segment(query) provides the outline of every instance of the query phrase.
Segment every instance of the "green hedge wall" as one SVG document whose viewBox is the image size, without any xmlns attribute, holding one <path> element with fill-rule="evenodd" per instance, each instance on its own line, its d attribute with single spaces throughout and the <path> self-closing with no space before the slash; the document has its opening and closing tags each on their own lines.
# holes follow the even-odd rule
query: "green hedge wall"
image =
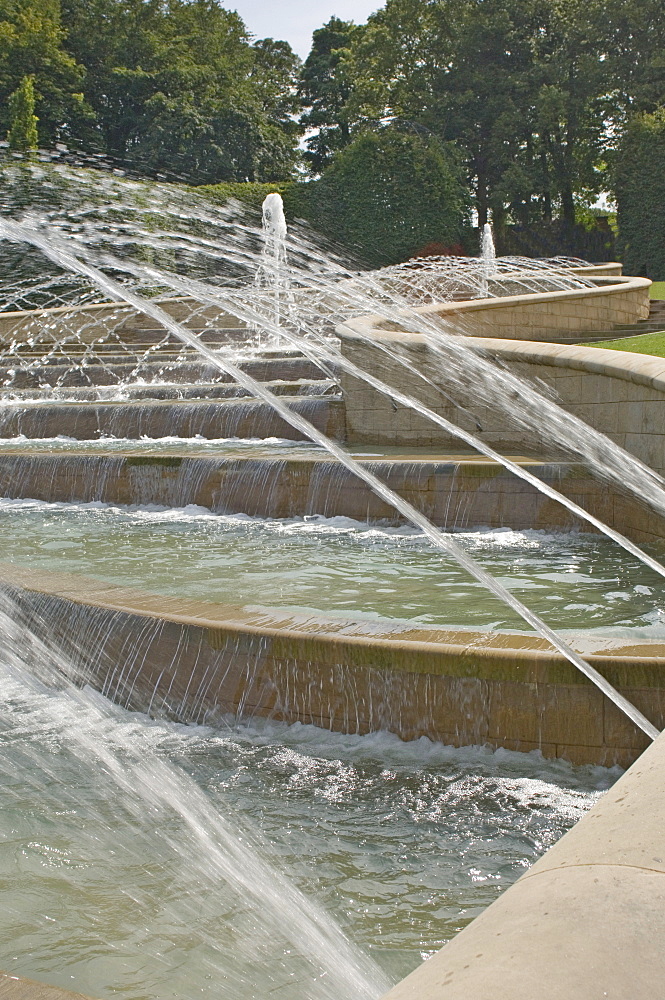
<svg viewBox="0 0 665 1000">
<path fill-rule="evenodd" d="M 384 129 L 362 134 L 337 155 L 333 163 L 319 180 L 278 184 L 238 184 L 226 183 L 195 189 L 219 200 L 236 199 L 256 209 L 271 190 L 283 195 L 287 220 L 303 219 L 339 252 L 345 250 L 350 260 L 360 266 L 378 267 L 403 261 L 432 244 L 460 253 L 468 237 L 469 196 L 455 151 L 434 139 Z"/>
<path fill-rule="evenodd" d="M 375 267 L 401 262 L 416 254 L 429 244 L 460 248 L 468 222 L 468 193 L 457 156 L 453 149 L 431 137 L 426 138 L 389 129 L 362 133 L 348 146 L 337 154 L 333 163 L 318 181 L 308 184 L 301 212 L 320 233 L 347 249 L 361 263 Z"/>
<path fill-rule="evenodd" d="M 638 115 L 629 122 L 621 139 L 617 153 L 615 171 L 615 186 L 617 199 L 618 249 L 626 273 L 645 276 L 655 280 L 665 280 L 665 106 L 652 114 Z"/>
<path fill-rule="evenodd" d="M 300 185 L 295 182 L 261 183 L 257 182 L 222 182 L 214 185 L 201 185 L 194 188 L 197 196 L 202 194 L 209 197 L 214 201 L 224 203 L 230 200 L 236 200 L 252 209 L 260 211 L 264 199 L 269 193 L 276 192 L 282 195 L 286 206 L 293 204 L 292 190 Z"/>
</svg>

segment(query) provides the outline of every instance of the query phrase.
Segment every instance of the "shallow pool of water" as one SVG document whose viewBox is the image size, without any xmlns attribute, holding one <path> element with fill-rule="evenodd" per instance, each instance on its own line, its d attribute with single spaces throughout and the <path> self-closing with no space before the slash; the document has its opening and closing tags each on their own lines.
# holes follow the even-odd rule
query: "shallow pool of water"
<svg viewBox="0 0 665 1000">
<path fill-rule="evenodd" d="M 1 500 L 0 505 L 0 550 L 3 560 L 29 567 L 78 573 L 153 592 L 236 605 L 315 611 L 354 618 L 415 622 L 424 625 L 482 629 L 525 629 L 522 621 L 412 528 L 369 525 L 341 517 L 279 520 L 212 514 L 203 508 L 125 508 L 100 504 L 52 504 L 35 501 Z M 456 532 L 455 537 L 488 570 L 556 629 L 638 638 L 665 639 L 665 609 L 661 579 L 609 541 L 597 535 L 497 529 Z"/>
<path fill-rule="evenodd" d="M 208 996 L 232 1000 L 351 1000 L 360 994 L 330 979 L 330 968 L 279 912 L 288 886 L 294 886 L 321 911 L 324 941 L 329 921 L 340 926 L 360 966 L 375 961 L 375 995 L 409 971 L 489 904 L 594 803 L 619 772 L 544 760 L 538 755 L 476 748 L 456 749 L 422 740 L 407 744 L 383 733 L 360 737 L 327 733 L 312 727 L 258 722 L 224 730 L 173 725 L 119 710 L 93 692 L 43 687 L 22 671 L 0 667 L 0 968 L 102 998 L 120 995 L 147 1000 Z M 236 868 L 229 876 L 219 858 L 231 850 Z M 256 874 L 253 858 L 259 856 L 263 868 Z M 335 967 L 338 945 L 327 960 Z"/>
</svg>

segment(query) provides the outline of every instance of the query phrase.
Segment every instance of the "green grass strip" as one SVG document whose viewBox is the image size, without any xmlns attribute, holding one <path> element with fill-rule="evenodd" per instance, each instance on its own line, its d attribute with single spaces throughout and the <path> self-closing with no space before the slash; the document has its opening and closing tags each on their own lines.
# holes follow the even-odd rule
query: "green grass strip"
<svg viewBox="0 0 665 1000">
<path fill-rule="evenodd" d="M 665 357 L 665 331 L 661 331 L 622 339 L 590 343 L 581 346 L 586 346 L 650 355 L 658 357 Z"/>
</svg>

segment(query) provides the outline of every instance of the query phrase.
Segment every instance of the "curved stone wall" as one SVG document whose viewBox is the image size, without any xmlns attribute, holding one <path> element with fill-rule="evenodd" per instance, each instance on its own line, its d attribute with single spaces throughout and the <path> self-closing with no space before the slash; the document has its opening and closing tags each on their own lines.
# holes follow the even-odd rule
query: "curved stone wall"
<svg viewBox="0 0 665 1000">
<path fill-rule="evenodd" d="M 592 279 L 596 287 L 531 293 L 435 304 L 419 308 L 418 312 L 448 326 L 452 332 L 475 337 L 493 337 L 532 341 L 582 341 L 590 338 L 596 332 L 607 332 L 616 327 L 633 324 L 648 317 L 650 279 L 636 277 L 594 276 L 594 269 L 579 269 L 579 274 Z M 409 321 L 387 321 L 375 316 L 365 316 L 346 324 L 351 330 L 368 335 L 403 329 Z"/>
<path fill-rule="evenodd" d="M 565 758 L 578 763 L 628 766 L 648 744 L 647 738 L 587 680 L 545 642 L 532 634 L 498 634 L 357 621 L 308 612 L 299 615 L 266 609 L 253 613 L 243 608 L 147 593 L 78 575 L 30 570 L 0 563 L 0 587 L 11 594 L 32 630 L 55 627 L 77 680 L 90 684 L 121 706 L 203 725 L 230 712 L 312 724 L 335 731 L 362 733 L 385 729 L 407 740 L 423 736 L 451 745 L 486 744 Z M 665 647 L 656 641 L 638 643 L 594 637 L 574 644 L 587 660 L 658 726 L 665 726 Z"/>
<path fill-rule="evenodd" d="M 665 827 L 665 734 L 657 740 L 591 810 L 512 886 L 440 951 L 391 990 L 383 1000 L 547 1000 L 589 1000 L 597 997 L 612 1000 L 654 1000 L 662 995 L 665 972 L 665 860 L 662 831 Z"/>
<path fill-rule="evenodd" d="M 489 338 L 472 341 L 492 357 L 542 391 L 545 386 L 559 405 L 603 433 L 660 474 L 665 475 L 665 359 L 593 347 L 520 342 Z M 498 410 L 474 404 L 472 417 L 469 413 L 467 399 L 461 397 L 421 335 L 387 330 L 375 324 L 369 337 L 365 318 L 360 336 L 357 320 L 339 327 L 343 354 L 365 371 L 381 371 L 382 379 L 421 401 L 448 420 L 479 437 L 498 450 L 528 454 L 534 450 L 534 437 Z M 458 446 L 457 439 L 414 411 L 397 404 L 354 377 L 342 373 L 341 379 L 346 399 L 346 429 L 348 442 L 408 446 L 419 445 L 450 450 Z M 616 495 L 599 483 L 596 490 L 584 487 L 592 511 L 613 526 L 642 542 L 665 537 L 663 519 L 645 512 L 640 506 Z M 378 342 L 396 352 L 415 369 L 424 370 L 444 390 L 445 396 L 428 386 L 376 346 Z"/>
<path fill-rule="evenodd" d="M 121 704 L 197 721 L 238 708 L 360 733 L 384 725 L 408 739 L 425 734 L 450 743 L 482 742 L 564 756 L 579 762 L 627 764 L 638 756 L 647 741 L 584 679 L 534 637 L 397 628 L 386 634 L 330 619 L 252 616 L 243 610 L 144 594 L 82 578 L 3 567 L 0 585 L 14 596 L 20 614 L 37 629 L 54 622 L 79 673 Z M 663 853 L 665 744 L 662 736 L 594 810 L 458 937 L 389 993 L 389 1000 L 467 1000 L 476 996 L 499 1000 L 586 1000 L 591 996 L 653 1000 L 665 978 L 663 951 L 665 900 Z M 480 345 L 524 376 L 547 382 L 565 405 L 661 471 L 665 466 L 660 416 L 665 399 L 665 361 L 603 351 L 492 339 Z M 619 309 L 643 310 L 648 281 L 612 278 L 610 284 L 581 293 L 545 293 L 536 301 L 454 304 L 448 315 L 464 313 L 476 337 L 492 315 L 491 329 L 575 333 L 590 319 L 604 322 L 604 297 Z M 628 647 L 598 640 L 601 646 L 580 651 L 658 725 L 665 723 L 665 651 L 654 643 Z M 441 445 L 415 419 L 347 379 L 348 431 L 354 439 Z M 10 1000 L 66 1000 L 70 994 L 0 973 L 0 992 Z M 375 337 L 392 339 L 421 362 L 426 345 L 419 339 L 364 318 L 358 322 Z M 131 333 L 133 316 L 115 306 L 99 306 L 81 316 L 81 333 L 98 320 Z M 29 478 L 21 456 L 23 474 L 18 489 L 63 489 L 63 500 L 71 496 L 71 475 Z M 349 324 L 341 332 L 344 350 L 363 367 L 378 358 L 370 345 L 363 345 Z M 160 489 L 175 475 L 179 460 L 166 459 L 149 466 Z M 613 522 L 630 533 L 625 509 L 619 509 Z M 506 442 L 508 430 L 494 425 L 492 442 Z M 635 536 L 650 531 L 645 520 L 633 526 Z M 485 480 L 494 487 L 502 476 L 484 473 Z M 130 473 L 112 488 L 129 489 Z M 405 390 L 404 368 L 399 368 L 399 386 Z"/>
</svg>

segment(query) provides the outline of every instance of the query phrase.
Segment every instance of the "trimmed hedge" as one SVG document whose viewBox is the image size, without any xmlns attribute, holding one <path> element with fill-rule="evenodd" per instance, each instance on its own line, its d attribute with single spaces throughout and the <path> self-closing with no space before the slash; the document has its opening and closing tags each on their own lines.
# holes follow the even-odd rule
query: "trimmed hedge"
<svg viewBox="0 0 665 1000">
<path fill-rule="evenodd" d="M 294 201 L 292 190 L 300 185 L 295 182 L 264 183 L 260 182 L 222 182 L 212 185 L 200 185 L 193 188 L 197 195 L 209 196 L 214 201 L 224 203 L 230 200 L 236 200 L 252 209 L 260 211 L 263 201 L 269 193 L 278 192 L 284 199 L 285 205 Z"/>
<path fill-rule="evenodd" d="M 322 238 L 348 254 L 357 265 L 377 267 L 401 262 L 417 254 L 430 243 L 459 252 L 468 239 L 469 195 L 455 151 L 431 137 L 427 139 L 389 129 L 362 133 L 338 155 L 319 180 L 276 184 L 242 184 L 224 183 L 195 189 L 221 201 L 234 198 L 258 210 L 264 197 L 273 190 L 283 195 L 287 219 L 305 219 Z"/>
<path fill-rule="evenodd" d="M 615 170 L 615 184 L 618 208 L 617 217 L 619 233 L 618 240 L 619 253 L 626 273 L 645 276 L 654 280 L 665 279 L 665 106 L 652 114 L 637 115 L 628 124 L 618 147 Z"/>
<path fill-rule="evenodd" d="M 456 151 L 432 137 L 424 138 L 390 129 L 362 133 L 348 146 L 337 154 L 334 161 L 319 180 L 306 185 L 306 192 L 301 192 L 302 215 L 324 236 L 345 248 L 366 266 L 378 267 L 401 262 L 415 255 L 426 245 L 434 243 L 450 247 L 462 244 L 468 226 L 469 197 Z"/>
</svg>

